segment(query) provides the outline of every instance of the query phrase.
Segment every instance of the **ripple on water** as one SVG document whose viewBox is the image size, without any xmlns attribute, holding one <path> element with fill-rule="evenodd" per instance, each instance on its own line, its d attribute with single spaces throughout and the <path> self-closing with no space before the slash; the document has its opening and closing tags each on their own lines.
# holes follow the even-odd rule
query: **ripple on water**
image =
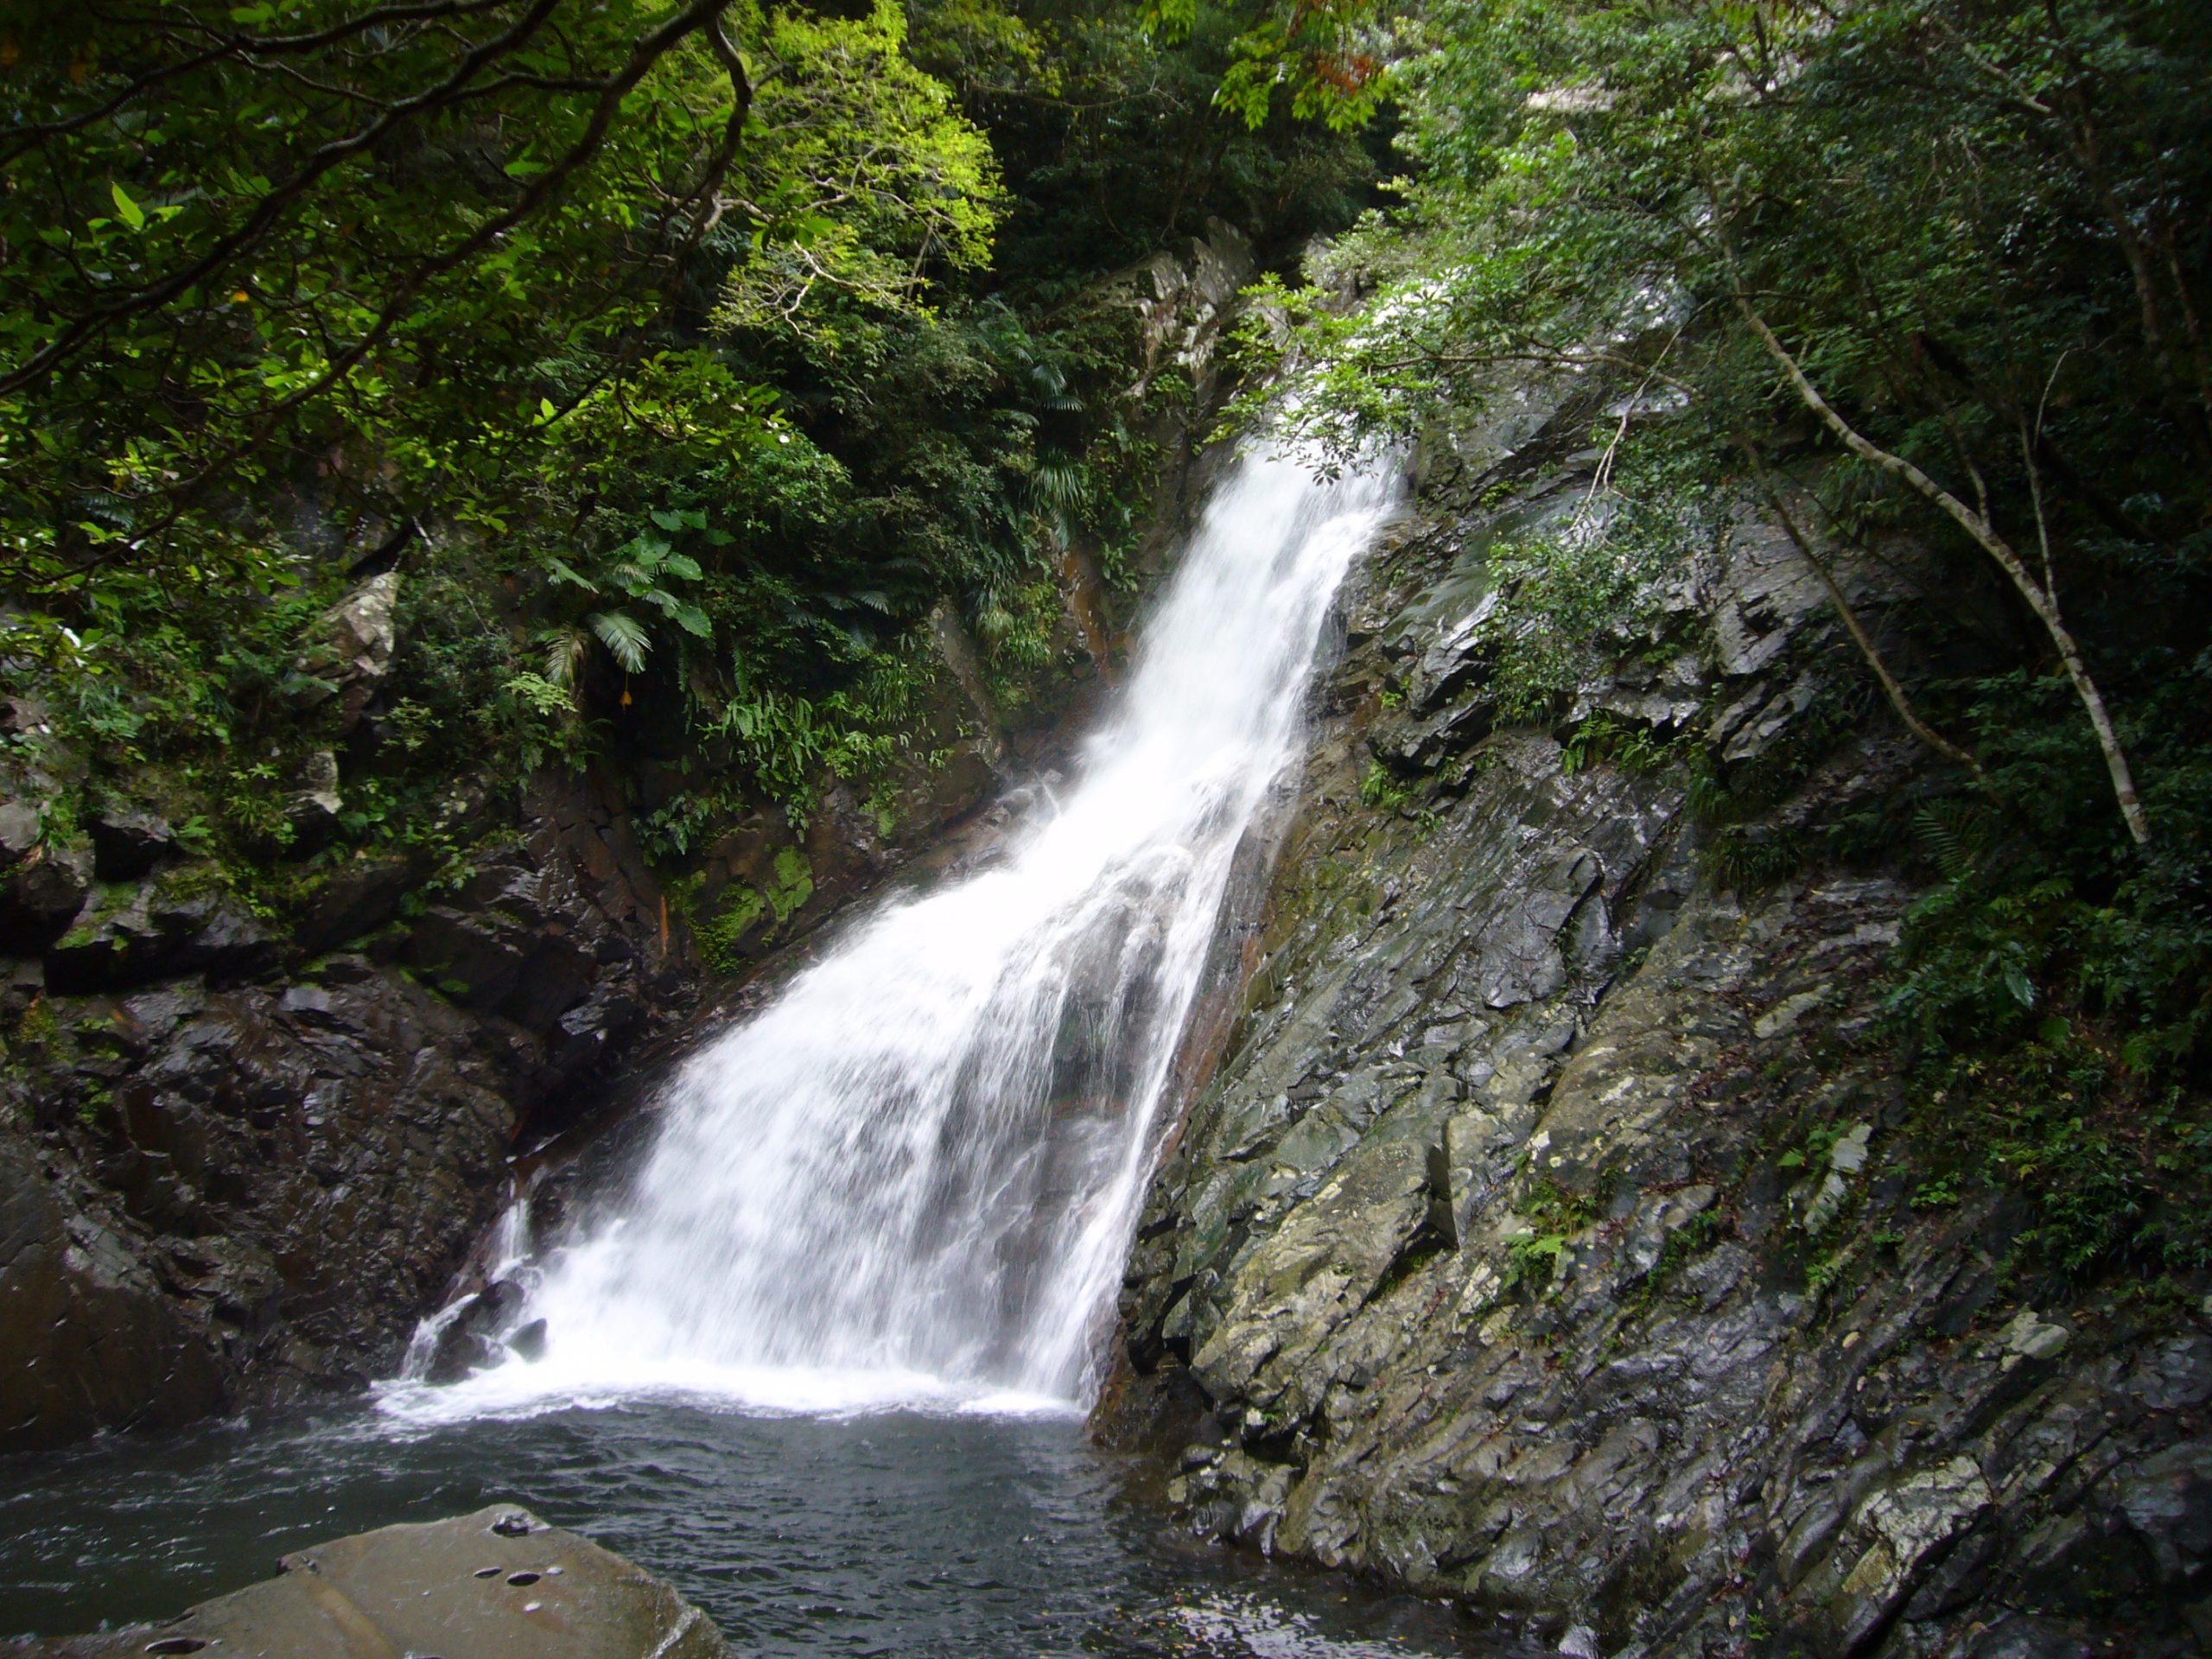
<svg viewBox="0 0 2212 1659">
<path fill-rule="evenodd" d="M 389 1393 L 369 1409 L 220 1427 L 163 1440 L 111 1439 L 67 1452 L 0 1461 L 0 1634 L 53 1633 L 171 1615 L 186 1605 L 266 1576 L 279 1554 L 332 1535 L 519 1499 L 551 1522 L 577 1528 L 670 1580 L 713 1616 L 744 1654 L 764 1656 L 1105 1656 L 1109 1659 L 1357 1659 L 1466 1653 L 1501 1659 L 1516 1651 L 1446 1610 L 1179 1539 L 1123 1490 L 1129 1465 L 1092 1449 L 1066 1412 L 988 1414 L 971 1399 L 932 1411 L 855 1409 L 830 1417 L 677 1398 L 550 1403 L 531 1413 L 443 1421 L 392 1408 Z"/>
</svg>

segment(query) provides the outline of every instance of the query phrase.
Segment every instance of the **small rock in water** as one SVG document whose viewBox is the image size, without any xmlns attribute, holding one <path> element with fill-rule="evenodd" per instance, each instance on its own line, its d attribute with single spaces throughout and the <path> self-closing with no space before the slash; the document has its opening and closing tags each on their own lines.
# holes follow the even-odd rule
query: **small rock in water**
<svg viewBox="0 0 2212 1659">
<path fill-rule="evenodd" d="M 497 1338 L 497 1330 L 522 1308 L 525 1293 L 512 1280 L 499 1280 L 470 1299 L 439 1336 L 425 1376 L 430 1382 L 442 1384 L 458 1381 L 474 1370 L 494 1365 L 507 1357 L 507 1351 Z"/>
<path fill-rule="evenodd" d="M 535 1363 L 541 1359 L 545 1352 L 547 1338 L 547 1321 L 540 1318 L 531 1321 L 518 1329 L 507 1340 L 507 1346 L 515 1355 L 527 1362 Z"/>
</svg>

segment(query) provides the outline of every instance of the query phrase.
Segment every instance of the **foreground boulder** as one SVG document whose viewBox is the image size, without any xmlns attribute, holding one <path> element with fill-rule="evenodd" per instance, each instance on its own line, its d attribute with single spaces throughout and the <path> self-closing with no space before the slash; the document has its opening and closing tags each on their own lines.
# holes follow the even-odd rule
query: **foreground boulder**
<svg viewBox="0 0 2212 1659">
<path fill-rule="evenodd" d="M 356 1659 L 404 1654 L 435 1659 L 721 1659 L 730 1649 L 709 1619 L 669 1586 L 578 1535 L 551 1528 L 516 1506 L 499 1503 L 456 1519 L 392 1526 L 292 1553 L 281 1560 L 279 1578 L 200 1605 L 166 1624 L 82 1637 L 0 1644 L 7 1659 L 121 1659 L 124 1656 L 207 1653 L 226 1659 Z"/>
</svg>

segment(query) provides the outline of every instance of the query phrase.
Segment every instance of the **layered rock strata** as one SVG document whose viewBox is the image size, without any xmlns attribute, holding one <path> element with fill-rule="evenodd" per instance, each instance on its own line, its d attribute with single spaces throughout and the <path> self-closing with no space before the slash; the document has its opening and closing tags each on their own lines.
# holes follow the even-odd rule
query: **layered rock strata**
<svg viewBox="0 0 2212 1659">
<path fill-rule="evenodd" d="M 1596 456 L 1576 451 L 1590 403 L 1559 391 L 1516 404 L 1444 458 L 1402 537 L 1361 573 L 1346 601 L 1345 652 L 1252 939 L 1224 973 L 1235 1013 L 1219 1058 L 1154 1176 L 1121 1303 L 1122 1363 L 1097 1414 L 1103 1433 L 1173 1458 L 1173 1504 L 1195 1529 L 1523 1616 L 1564 1654 L 2180 1655 L 2212 1621 L 2212 1307 L 2150 1306 L 2111 1289 L 2029 1303 L 2005 1262 L 2025 1217 L 2001 1199 L 1917 1191 L 1909 1143 L 1934 1131 L 1909 1106 L 1879 1000 L 1912 887 L 1897 871 L 1809 858 L 1815 830 L 1913 788 L 1923 757 L 1853 689 L 1865 679 L 1813 576 L 1774 524 L 1740 511 L 1709 555 L 1622 627 L 1559 727 L 1508 726 L 1480 640 L 1497 538 L 1582 510 Z M 1785 779 L 1777 805 L 1723 823 L 1692 809 L 1664 746 L 1690 733 L 1734 776 Z M 1843 562 L 1845 585 L 1870 616 L 1901 599 L 1893 578 Z"/>
</svg>

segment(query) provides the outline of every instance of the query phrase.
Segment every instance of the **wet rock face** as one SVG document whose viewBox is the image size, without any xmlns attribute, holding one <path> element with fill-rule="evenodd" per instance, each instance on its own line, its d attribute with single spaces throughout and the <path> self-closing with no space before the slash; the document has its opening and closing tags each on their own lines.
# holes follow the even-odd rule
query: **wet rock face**
<svg viewBox="0 0 2212 1659">
<path fill-rule="evenodd" d="M 118 1659 L 148 1654 L 245 1656 L 279 1659 L 351 1659 L 404 1653 L 428 1659 L 538 1659 L 556 1652 L 568 1659 L 723 1659 L 730 1649 L 709 1620 L 664 1582 L 577 1534 L 553 1529 L 516 1505 L 494 1505 L 469 1516 L 429 1523 L 391 1526 L 284 1555 L 275 1580 L 203 1604 L 169 1623 L 92 1637 L 0 1643 L 0 1653 L 19 1659 Z"/>
<path fill-rule="evenodd" d="M 88 826 L 95 854 L 95 874 L 103 881 L 132 880 L 147 875 L 174 848 L 174 836 L 167 821 L 154 814 L 139 810 L 112 810 L 96 816 Z"/>
<path fill-rule="evenodd" d="M 111 1425 L 165 1427 L 184 1422 L 216 1407 L 221 1395 L 218 1369 L 195 1331 L 177 1313 L 144 1265 L 99 1217 L 74 1205 L 20 1145 L 0 1142 L 0 1350 L 9 1357 L 0 1370 L 0 1445 L 60 1444 Z"/>
<path fill-rule="evenodd" d="M 419 1303 L 435 1294 L 473 1230 L 495 1205 L 513 1116 L 511 1081 L 456 1010 L 398 975 L 341 957 L 318 982 L 213 991 L 190 981 L 67 1008 L 86 1041 L 111 1052 L 112 1079 L 92 1082 L 69 1122 L 84 1161 L 60 1155 L 69 1138 L 49 1139 L 42 1157 L 12 1136 L 18 1190 L 34 1192 L 65 1238 L 97 1238 L 96 1249 L 61 1247 L 62 1259 L 97 1264 L 51 1285 L 45 1300 L 0 1303 L 0 1341 L 30 1341 L 42 1313 L 54 1322 L 52 1341 L 108 1351 L 100 1398 L 78 1411 L 15 1417 L 5 1427 L 8 1442 L 61 1440 L 95 1426 L 184 1420 L 237 1391 L 261 1398 L 366 1381 L 396 1353 Z M 193 1380 L 188 1389 L 158 1380 L 165 1367 Z"/>
<path fill-rule="evenodd" d="M 71 925 L 0 985 L 0 1022 L 11 1062 L 0 1079 L 0 1351 L 26 1357 L 0 1378 L 0 1447 L 59 1443 L 105 1427 L 170 1425 L 228 1404 L 359 1385 L 393 1369 L 416 1318 L 437 1303 L 469 1247 L 505 1201 L 512 1141 L 527 1113 L 550 1110 L 626 1054 L 652 1020 L 687 1006 L 689 968 L 666 936 L 659 895 L 617 815 L 589 791 L 547 786 L 525 805 L 529 832 L 410 921 L 397 912 L 418 876 L 403 860 L 365 858 L 333 880 L 289 936 L 175 868 L 85 886 Z"/>
<path fill-rule="evenodd" d="M 2110 1297 L 2024 1306 L 2001 1266 L 2022 1217 L 1993 1207 L 1905 1205 L 1904 1098 L 1878 1014 L 1885 964 L 1914 893 L 1890 873 L 1815 868 L 1743 891 L 1670 774 L 1573 754 L 1551 732 L 1500 727 L 1471 618 L 1485 603 L 1480 516 L 1432 491 L 1428 506 L 1346 599 L 1348 642 L 1244 972 L 1240 1014 L 1154 1180 L 1120 1303 L 1124 1354 L 1096 1420 L 1106 1435 L 1173 1458 L 1172 1501 L 1194 1529 L 1521 1614 L 1563 1653 L 2056 1654 L 2196 1652 L 2189 1619 L 2212 1587 L 2212 1317 L 2153 1313 Z M 1622 639 L 1620 667 L 1580 690 L 1570 722 L 1599 709 L 1655 732 L 1698 729 L 1750 766 L 1802 741 L 1806 712 L 1856 666 L 1765 529 L 1745 519 L 1716 562 L 1666 601 L 1659 641 Z M 1742 834 L 1783 834 L 1910 785 L 1918 755 L 1870 720 L 1800 765 L 1795 792 Z M 1537 456 L 1502 514 L 1531 514 L 1574 476 Z M 1376 763 L 1413 791 L 1395 810 L 1359 804 Z M 1504 438 L 1541 452 L 1541 419 Z"/>
</svg>

